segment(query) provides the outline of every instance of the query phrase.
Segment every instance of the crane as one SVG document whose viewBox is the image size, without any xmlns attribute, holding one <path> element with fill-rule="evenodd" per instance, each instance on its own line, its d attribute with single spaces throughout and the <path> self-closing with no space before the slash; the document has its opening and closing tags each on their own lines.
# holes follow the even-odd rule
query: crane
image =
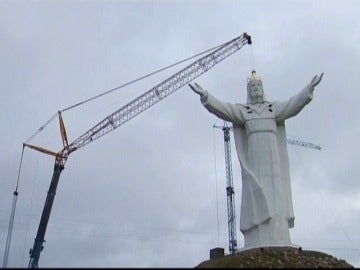
<svg viewBox="0 0 360 270">
<path fill-rule="evenodd" d="M 235 195 L 233 184 L 232 163 L 231 154 L 230 131 L 231 127 L 228 126 L 224 120 L 224 127 L 213 125 L 214 128 L 219 128 L 223 130 L 224 134 L 224 141 L 225 157 L 226 179 L 227 187 L 226 185 L 227 203 L 228 224 L 229 246 L 229 250 L 230 254 L 234 254 L 237 250 L 236 222 L 235 205 Z"/>
<path fill-rule="evenodd" d="M 287 140 L 288 144 L 289 144 L 305 147 L 314 149 L 319 150 L 321 150 L 321 146 L 308 142 L 301 141 L 296 139 L 288 138 Z"/>
<path fill-rule="evenodd" d="M 63 148 L 61 151 L 57 152 L 38 146 L 27 143 L 22 144 L 30 148 L 55 157 L 54 170 L 45 202 L 33 247 L 30 251 L 30 258 L 28 268 L 38 268 L 39 259 L 43 246 L 46 230 L 55 196 L 60 176 L 66 162 L 70 154 L 75 151 L 96 140 L 119 127 L 139 114 L 154 105 L 180 88 L 206 72 L 218 63 L 242 48 L 246 44 L 252 45 L 251 36 L 244 32 L 243 34 L 225 43 L 166 79 L 108 116 L 69 144 L 64 123 L 60 110 L 58 113 L 59 122 Z"/>
</svg>

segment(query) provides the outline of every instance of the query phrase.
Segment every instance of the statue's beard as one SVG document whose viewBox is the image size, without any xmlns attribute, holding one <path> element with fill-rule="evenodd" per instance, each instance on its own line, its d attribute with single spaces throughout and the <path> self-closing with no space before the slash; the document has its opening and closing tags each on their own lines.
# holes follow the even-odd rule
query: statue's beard
<svg viewBox="0 0 360 270">
<path fill-rule="evenodd" d="M 264 96 L 261 94 L 257 94 L 250 96 L 248 99 L 250 104 L 261 103 L 265 101 Z"/>
</svg>

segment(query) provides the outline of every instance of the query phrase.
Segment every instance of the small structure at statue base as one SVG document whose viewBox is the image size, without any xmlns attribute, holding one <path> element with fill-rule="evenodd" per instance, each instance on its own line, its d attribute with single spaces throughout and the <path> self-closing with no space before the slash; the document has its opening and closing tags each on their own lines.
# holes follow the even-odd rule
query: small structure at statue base
<svg viewBox="0 0 360 270">
<path fill-rule="evenodd" d="M 214 248 L 210 250 L 210 260 L 216 259 L 222 257 L 224 257 L 225 253 L 224 252 L 224 248 L 218 247 L 216 248 Z"/>
</svg>

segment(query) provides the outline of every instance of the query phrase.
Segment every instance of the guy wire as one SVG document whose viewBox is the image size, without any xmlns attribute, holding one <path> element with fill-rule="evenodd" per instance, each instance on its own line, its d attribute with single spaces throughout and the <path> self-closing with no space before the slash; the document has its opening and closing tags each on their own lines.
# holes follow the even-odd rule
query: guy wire
<svg viewBox="0 0 360 270">
<path fill-rule="evenodd" d="M 217 181 L 218 181 L 217 177 L 217 173 L 216 156 L 215 138 L 215 130 L 214 126 L 215 126 L 216 122 L 215 123 L 213 126 L 213 145 L 214 155 L 214 159 L 215 167 L 214 165 L 215 171 L 215 179 L 216 197 L 216 204 L 217 222 L 217 230 L 218 246 L 220 246 L 220 241 L 219 222 L 219 213 L 218 192 Z"/>
<path fill-rule="evenodd" d="M 175 66 L 199 56 L 208 52 L 216 49 L 225 44 L 225 43 L 222 44 L 217 46 L 206 50 L 202 52 L 186 58 L 175 63 L 159 69 L 155 71 L 138 78 L 123 84 L 117 87 L 111 89 L 99 94 L 72 105 L 61 110 L 61 112 L 64 112 L 84 104 L 100 97 L 120 89 L 124 87 L 134 83 L 151 76 L 168 69 Z"/>
<path fill-rule="evenodd" d="M 12 233 L 16 207 L 18 192 L 19 181 L 23 158 L 25 145 L 23 144 L 21 157 L 19 166 L 18 173 L 15 190 L 13 194 L 14 195 L 13 198 L 12 204 L 10 217 L 8 231 L 6 242 L 6 244 L 3 261 L 3 268 L 6 268 L 9 254 Z"/>
</svg>

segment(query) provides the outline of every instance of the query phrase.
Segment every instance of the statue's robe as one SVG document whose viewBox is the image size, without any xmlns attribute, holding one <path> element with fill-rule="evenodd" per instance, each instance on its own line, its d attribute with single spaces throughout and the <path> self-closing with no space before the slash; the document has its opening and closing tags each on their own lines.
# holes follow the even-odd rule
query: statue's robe
<svg viewBox="0 0 360 270">
<path fill-rule="evenodd" d="M 307 104 L 312 100 L 313 87 L 307 86 L 298 94 L 284 102 L 275 101 L 252 104 L 234 104 L 220 101 L 207 92 L 201 98 L 202 104 L 212 113 L 222 119 L 233 123 L 235 144 L 242 171 L 242 191 L 240 229 L 244 236 L 245 248 L 251 247 L 268 246 L 291 245 L 289 231 L 294 225 L 294 217 L 290 182 L 289 163 L 287 149 L 287 142 L 285 130 L 285 120 L 296 115 Z"/>
</svg>

